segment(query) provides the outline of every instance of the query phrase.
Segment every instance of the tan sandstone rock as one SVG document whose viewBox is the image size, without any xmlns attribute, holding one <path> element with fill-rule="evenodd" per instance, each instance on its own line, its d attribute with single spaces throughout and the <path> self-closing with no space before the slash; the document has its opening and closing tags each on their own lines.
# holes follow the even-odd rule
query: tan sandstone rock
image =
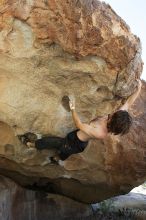
<svg viewBox="0 0 146 220">
<path fill-rule="evenodd" d="M 141 115 L 134 118 L 135 122 L 130 134 L 125 137 L 112 138 L 103 142 L 99 141 L 92 141 L 83 154 L 73 155 L 65 162 L 65 169 L 56 165 L 42 165 L 46 157 L 53 152 L 48 151 L 39 152 L 28 150 L 18 142 L 16 135 L 30 131 L 38 134 L 64 136 L 70 131 L 75 128 L 72 119 L 65 102 L 65 96 L 74 96 L 76 100 L 76 108 L 82 121 L 87 122 L 96 116 L 100 116 L 111 112 L 119 107 L 125 99 L 135 91 L 137 85 L 136 78 L 139 78 L 142 70 L 141 51 L 140 40 L 130 32 L 129 28 L 121 18 L 106 4 L 99 1 L 83 0 L 76 1 L 66 0 L 38 0 L 34 1 L 10 0 L 2 0 L 0 4 L 0 119 L 3 130 L 0 134 L 1 148 L 0 172 L 16 180 L 22 185 L 28 185 L 27 176 L 32 176 L 31 183 L 43 178 L 54 184 L 54 191 L 66 195 L 84 202 L 93 202 L 126 192 L 134 186 L 143 181 L 146 176 L 144 171 L 145 165 L 144 139 L 145 127 L 143 119 L 145 110 L 140 107 Z M 140 101 L 142 107 L 146 101 L 144 97 Z M 145 83 L 143 83 L 143 95 L 145 92 Z M 137 129 L 142 131 L 137 135 Z M 12 138 L 7 139 L 4 135 Z M 138 128 L 137 123 L 140 123 Z"/>
</svg>

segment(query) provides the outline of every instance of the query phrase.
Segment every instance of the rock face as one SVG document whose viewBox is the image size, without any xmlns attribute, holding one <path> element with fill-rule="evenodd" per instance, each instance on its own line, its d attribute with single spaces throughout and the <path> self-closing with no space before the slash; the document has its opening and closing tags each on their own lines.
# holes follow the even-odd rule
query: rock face
<svg viewBox="0 0 146 220">
<path fill-rule="evenodd" d="M 11 177 L 23 185 L 31 185 L 40 181 L 44 178 L 53 185 L 54 191 L 87 203 L 99 201 L 121 193 L 125 193 L 134 186 L 142 182 L 145 177 L 145 142 L 144 138 L 145 130 L 145 96 L 146 86 L 144 82 L 139 104 L 131 110 L 134 118 L 134 123 L 130 133 L 123 137 L 113 137 L 103 142 L 93 140 L 82 154 L 74 155 L 67 159 L 65 163 L 65 169 L 56 165 L 42 166 L 47 155 L 54 153 L 49 151 L 38 152 L 29 150 L 19 142 L 16 135 L 29 131 L 45 135 L 55 135 L 63 137 L 74 128 L 70 113 L 66 104 L 66 96 L 74 96 L 76 100 L 76 107 L 82 121 L 88 122 L 91 118 L 109 113 L 119 107 L 125 99 L 135 91 L 137 84 L 135 79 L 140 77 L 142 68 L 140 40 L 130 32 L 129 28 L 121 18 L 107 5 L 99 1 L 83 0 L 76 1 L 66 0 L 40 0 L 33 1 L 3 0 L 0 4 L 0 106 L 0 152 L 1 156 L 0 163 L 0 173 Z"/>
<path fill-rule="evenodd" d="M 67 111 L 62 102 L 62 98 L 67 95 L 75 96 L 77 108 L 83 120 L 89 121 L 96 113 L 99 115 L 108 113 L 118 106 L 117 96 L 126 97 L 132 93 L 136 85 L 135 78 L 139 76 L 141 72 L 140 45 L 139 39 L 130 33 L 129 29 L 125 23 L 115 13 L 108 5 L 97 1 L 39 1 L 13 1 L 1 1 L 0 38 L 0 64 L 1 68 L 0 73 L 1 80 L 0 103 L 0 120 L 7 123 L 15 128 L 19 132 L 30 130 L 39 133 L 48 133 L 58 135 L 65 135 L 73 126 L 70 113 Z"/>
<path fill-rule="evenodd" d="M 7 219 L 14 220 L 18 219 L 25 220 L 27 219 L 32 220 L 36 219 L 39 220 L 56 219 L 54 220 L 61 219 L 67 219 L 84 218 L 89 216 L 93 214 L 92 211 L 91 207 L 88 205 L 82 204 L 65 197 L 57 195 L 49 194 L 48 195 L 44 193 L 28 190 L 24 189 L 20 187 L 15 183 L 7 178 L 0 176 L 0 206 L 1 220 L 5 220 Z"/>
</svg>

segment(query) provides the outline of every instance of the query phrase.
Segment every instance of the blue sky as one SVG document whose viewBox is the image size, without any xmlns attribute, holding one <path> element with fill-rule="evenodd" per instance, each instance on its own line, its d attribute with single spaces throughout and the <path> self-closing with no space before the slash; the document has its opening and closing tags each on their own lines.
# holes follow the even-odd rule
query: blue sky
<svg viewBox="0 0 146 220">
<path fill-rule="evenodd" d="M 139 37 L 142 43 L 142 58 L 144 63 L 144 67 L 143 72 L 141 76 L 141 78 L 145 80 L 146 81 L 146 40 L 146 0 L 105 0 L 104 1 L 109 4 L 122 19 L 130 26 L 132 33 L 133 33 Z"/>
</svg>

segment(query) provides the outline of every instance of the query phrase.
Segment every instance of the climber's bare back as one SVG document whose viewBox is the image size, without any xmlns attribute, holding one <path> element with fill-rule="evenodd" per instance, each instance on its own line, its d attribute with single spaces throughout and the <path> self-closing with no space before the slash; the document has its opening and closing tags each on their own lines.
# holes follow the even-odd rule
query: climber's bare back
<svg viewBox="0 0 146 220">
<path fill-rule="evenodd" d="M 106 123 L 107 125 L 108 116 L 102 116 L 104 117 L 100 117 L 93 120 L 88 124 L 83 124 L 84 127 L 83 130 L 79 130 L 77 133 L 78 138 L 82 141 L 87 141 L 91 139 L 104 139 L 107 135 L 108 133 Z M 86 129 L 86 132 L 82 131 Z"/>
</svg>

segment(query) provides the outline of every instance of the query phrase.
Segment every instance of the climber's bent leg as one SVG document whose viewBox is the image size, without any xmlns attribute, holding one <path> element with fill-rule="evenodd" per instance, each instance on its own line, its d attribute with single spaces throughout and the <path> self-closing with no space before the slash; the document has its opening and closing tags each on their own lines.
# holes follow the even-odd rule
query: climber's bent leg
<svg viewBox="0 0 146 220">
<path fill-rule="evenodd" d="M 54 148 L 55 149 L 60 150 L 60 149 L 64 144 L 64 138 L 58 137 L 53 137 L 49 136 L 51 137 L 44 137 L 35 141 L 35 145 L 36 149 L 41 150 L 46 149 L 50 149 Z"/>
</svg>

